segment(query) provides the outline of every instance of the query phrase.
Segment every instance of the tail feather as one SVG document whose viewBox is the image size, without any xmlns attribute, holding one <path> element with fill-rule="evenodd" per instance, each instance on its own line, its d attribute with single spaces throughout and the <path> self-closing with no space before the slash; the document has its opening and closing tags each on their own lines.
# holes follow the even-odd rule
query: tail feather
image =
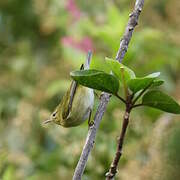
<svg viewBox="0 0 180 180">
<path fill-rule="evenodd" d="M 88 53 L 85 64 L 84 65 L 84 69 L 89 69 L 90 67 L 90 63 L 92 55 L 92 51 L 89 50 Z"/>
</svg>

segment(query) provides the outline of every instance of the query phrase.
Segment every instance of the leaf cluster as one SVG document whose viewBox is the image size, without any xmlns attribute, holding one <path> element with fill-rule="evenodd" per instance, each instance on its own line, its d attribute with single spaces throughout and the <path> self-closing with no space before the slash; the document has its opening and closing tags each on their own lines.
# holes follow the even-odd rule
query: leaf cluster
<svg viewBox="0 0 180 180">
<path fill-rule="evenodd" d="M 115 60 L 106 57 L 106 66 L 110 67 L 111 73 L 106 73 L 106 72 L 94 69 L 87 70 L 73 71 L 70 74 L 72 78 L 80 84 L 87 87 L 113 94 L 114 95 L 127 105 L 129 103 L 128 99 L 131 98 L 130 107 L 131 109 L 140 106 L 147 106 L 162 110 L 163 111 L 176 114 L 180 114 L 180 106 L 173 98 L 161 91 L 154 88 L 163 84 L 165 82 L 157 77 L 159 77 L 161 72 L 156 72 L 143 77 L 136 77 L 136 76 L 133 70 Z M 121 97 L 122 91 L 122 87 L 124 91 L 124 97 Z M 137 104 L 136 102 L 141 98 L 141 103 Z"/>
</svg>

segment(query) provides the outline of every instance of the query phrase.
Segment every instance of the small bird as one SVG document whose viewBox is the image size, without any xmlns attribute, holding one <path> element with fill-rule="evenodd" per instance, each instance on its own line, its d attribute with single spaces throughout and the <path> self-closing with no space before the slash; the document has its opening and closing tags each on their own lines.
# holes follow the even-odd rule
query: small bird
<svg viewBox="0 0 180 180">
<path fill-rule="evenodd" d="M 51 114 L 49 119 L 44 122 L 45 124 L 51 122 L 53 122 L 64 127 L 73 127 L 82 124 L 87 118 L 88 120 L 89 127 L 92 124 L 91 119 L 91 115 L 94 103 L 94 93 L 93 89 L 85 87 L 79 84 L 75 81 L 72 81 L 70 87 L 63 97 L 60 103 L 55 109 L 53 113 Z M 87 69 L 89 69 L 91 57 L 92 52 L 88 52 L 87 60 L 86 60 L 85 64 L 81 66 L 80 70 Z"/>
</svg>

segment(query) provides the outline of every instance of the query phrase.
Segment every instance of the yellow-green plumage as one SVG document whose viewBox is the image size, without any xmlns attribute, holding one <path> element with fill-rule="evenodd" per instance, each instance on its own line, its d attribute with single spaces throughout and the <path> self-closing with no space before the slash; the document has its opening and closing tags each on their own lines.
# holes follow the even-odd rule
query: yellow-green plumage
<svg viewBox="0 0 180 180">
<path fill-rule="evenodd" d="M 68 113 L 68 106 L 70 102 L 70 89 L 71 89 L 73 84 L 71 84 L 70 88 L 63 97 L 62 100 L 55 110 L 52 114 L 50 118 L 50 119 L 54 119 L 53 121 L 57 124 L 58 124 L 64 127 L 70 127 L 77 126 L 84 122 L 89 116 L 92 110 L 94 101 L 94 94 L 92 89 L 79 85 L 77 85 L 74 97 L 73 96 L 72 106 Z"/>
<path fill-rule="evenodd" d="M 50 118 L 44 123 L 53 122 L 60 125 L 64 127 L 70 127 L 77 126 L 84 122 L 88 117 L 90 121 L 90 116 L 93 108 L 94 100 L 94 94 L 93 89 L 88 88 L 80 85 L 76 83 L 78 82 L 73 81 L 72 82 L 70 87 L 63 97 L 60 103 L 56 108 L 54 112 L 52 113 L 50 117 Z M 80 69 L 89 69 L 89 67 L 91 56 L 91 52 L 89 52 L 88 55 L 87 59 L 84 65 L 82 65 Z"/>
</svg>

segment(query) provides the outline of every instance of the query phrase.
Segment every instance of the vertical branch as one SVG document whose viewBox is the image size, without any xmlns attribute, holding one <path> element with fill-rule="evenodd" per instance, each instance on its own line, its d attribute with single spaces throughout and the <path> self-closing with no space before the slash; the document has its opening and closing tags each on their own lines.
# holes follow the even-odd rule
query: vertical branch
<svg viewBox="0 0 180 180">
<path fill-rule="evenodd" d="M 105 111 L 111 95 L 107 93 L 102 93 L 101 96 L 99 105 L 94 118 L 94 125 L 90 127 L 81 155 L 77 165 L 74 173 L 73 180 L 81 180 L 84 170 L 86 166 L 89 155 L 93 147 L 95 141 L 96 133 L 102 118 Z M 131 40 L 132 34 L 136 25 L 137 25 L 138 19 L 144 4 L 144 0 L 136 0 L 135 6 L 133 12 L 130 14 L 128 23 L 123 36 L 122 40 L 121 40 L 119 49 L 117 53 L 116 60 L 118 60 L 120 62 L 122 61 L 127 51 L 130 40 Z"/>
<path fill-rule="evenodd" d="M 131 103 L 132 97 L 130 96 L 128 96 L 127 101 L 125 113 L 123 117 L 123 122 L 121 131 L 120 136 L 118 140 L 118 143 L 116 153 L 111 165 L 108 173 L 106 173 L 106 180 L 113 180 L 117 172 L 119 160 L 120 160 L 122 153 L 123 144 L 125 136 L 126 131 L 129 123 L 129 119 L 131 108 Z"/>
<path fill-rule="evenodd" d="M 81 155 L 74 173 L 73 180 L 79 180 L 81 179 L 87 162 L 89 154 L 90 154 L 91 149 L 92 149 L 95 142 L 95 138 L 97 130 L 101 121 L 103 115 L 105 111 L 110 98 L 110 95 L 106 93 L 102 94 L 101 94 L 100 100 L 100 104 L 99 105 L 96 113 L 94 118 L 94 122 L 93 126 L 90 126 L 87 137 L 86 138 L 85 144 L 82 151 Z"/>
<path fill-rule="evenodd" d="M 129 20 L 125 30 L 125 32 L 123 36 L 123 37 L 120 42 L 120 46 L 116 56 L 116 60 L 118 60 L 119 62 L 123 62 L 122 61 L 124 57 L 126 52 L 127 52 L 128 46 L 132 36 L 134 30 L 136 25 L 138 25 L 138 19 L 141 12 L 144 4 L 144 0 L 136 0 L 135 6 L 133 11 L 129 16 Z"/>
</svg>

